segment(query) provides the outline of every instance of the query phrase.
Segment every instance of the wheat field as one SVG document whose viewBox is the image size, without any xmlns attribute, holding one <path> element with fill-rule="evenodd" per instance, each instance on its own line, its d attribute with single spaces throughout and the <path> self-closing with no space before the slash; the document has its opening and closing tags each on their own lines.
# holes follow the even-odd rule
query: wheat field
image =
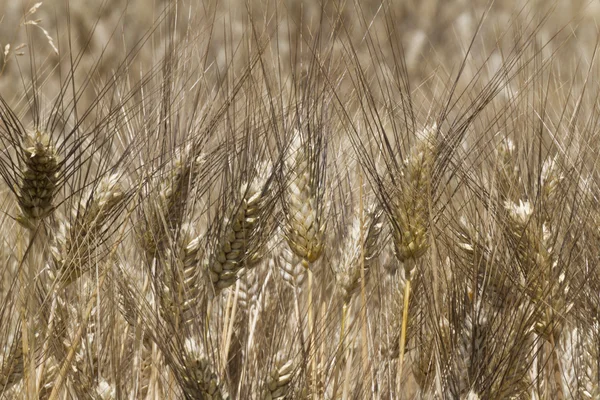
<svg viewBox="0 0 600 400">
<path fill-rule="evenodd" d="M 600 68 L 598 60 L 600 7 L 597 1 L 488 0 L 316 0 L 24 1 L 2 0 L 0 30 L 0 399 L 262 399 L 598 399 L 600 392 Z"/>
</svg>

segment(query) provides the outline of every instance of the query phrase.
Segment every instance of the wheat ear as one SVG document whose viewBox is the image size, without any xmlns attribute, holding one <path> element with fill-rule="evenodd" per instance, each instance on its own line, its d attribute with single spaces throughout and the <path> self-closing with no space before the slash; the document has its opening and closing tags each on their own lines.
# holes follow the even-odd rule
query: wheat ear
<svg viewBox="0 0 600 400">
<path fill-rule="evenodd" d="M 193 146 L 189 146 L 178 150 L 172 162 L 172 166 L 166 177 L 160 182 L 155 200 L 148 212 L 148 229 L 143 233 L 141 244 L 149 260 L 158 257 L 164 257 L 163 253 L 169 246 L 170 241 L 176 234 L 182 223 L 189 195 L 193 189 L 205 159 L 203 155 L 198 155 Z"/>
<path fill-rule="evenodd" d="M 188 337 L 184 343 L 184 363 L 183 367 L 186 371 L 183 375 L 183 389 L 187 398 L 194 399 L 198 398 L 210 400 L 222 400 L 229 399 L 228 392 L 222 384 L 212 363 L 205 355 L 198 340 L 194 337 Z"/>
<path fill-rule="evenodd" d="M 323 208 L 318 193 L 322 188 L 316 187 L 320 184 L 315 177 L 317 167 L 314 157 L 309 149 L 309 144 L 307 140 L 303 140 L 302 136 L 297 130 L 289 150 L 289 156 L 286 160 L 287 185 L 286 190 L 285 204 L 286 222 L 284 232 L 286 240 L 291 250 L 302 259 L 306 269 L 321 256 L 324 244 L 323 240 L 325 227 L 323 216 Z"/>
<path fill-rule="evenodd" d="M 568 285 L 564 282 L 554 249 L 555 231 L 558 224 L 553 217 L 553 210 L 556 206 L 562 177 L 556 159 L 548 158 L 543 164 L 540 173 L 540 186 L 538 192 L 538 201 L 535 206 L 513 187 L 519 180 L 512 182 L 512 188 L 506 186 L 511 171 L 519 171 L 514 155 L 516 147 L 510 142 L 508 145 L 500 145 L 498 153 L 499 158 L 497 171 L 499 199 L 504 201 L 501 211 L 507 223 L 506 230 L 510 241 L 516 244 L 516 255 L 520 263 L 522 278 L 525 282 L 532 300 L 536 304 L 534 330 L 546 343 L 541 343 L 542 351 L 537 357 L 547 353 L 551 361 L 551 368 L 545 369 L 549 375 L 546 379 L 552 386 L 557 399 L 565 398 L 561 372 L 562 368 L 558 348 L 565 315 L 570 307 L 566 299 Z M 521 196 L 516 200 L 509 199 L 502 191 L 507 191 L 514 196 Z"/>
<path fill-rule="evenodd" d="M 337 282 L 336 282 L 344 303 L 348 305 L 352 297 L 360 288 L 361 272 L 362 263 L 361 256 L 364 260 L 365 274 L 365 278 L 368 279 L 370 268 L 379 254 L 380 246 L 379 240 L 382 230 L 383 225 L 382 218 L 383 214 L 381 210 L 377 210 L 368 212 L 364 221 L 358 216 L 354 219 L 343 253 L 341 261 L 336 269 Z M 361 229 L 367 234 L 361 236 Z"/>
<path fill-rule="evenodd" d="M 367 213 L 366 219 L 360 216 L 356 216 L 350 229 L 349 236 L 343 250 L 341 262 L 336 271 L 337 280 L 336 283 L 343 300 L 340 331 L 340 341 L 338 349 L 338 359 L 341 359 L 342 350 L 344 346 L 347 311 L 351 300 L 354 294 L 365 285 L 368 278 L 370 269 L 375 259 L 378 257 L 380 248 L 379 239 L 383 228 L 382 218 L 383 212 L 380 210 L 376 210 Z M 333 397 L 337 396 L 338 382 L 338 375 L 336 370 L 334 381 Z"/>
<path fill-rule="evenodd" d="M 30 229 L 35 229 L 37 223 L 51 214 L 54 209 L 54 200 L 59 178 L 58 174 L 60 165 L 55 148 L 49 135 L 38 130 L 26 133 L 22 143 L 22 155 L 21 180 L 18 193 L 18 198 L 21 214 L 18 219 L 23 225 Z"/>
<path fill-rule="evenodd" d="M 243 268 L 251 268 L 260 257 L 259 253 L 262 247 L 261 228 L 265 228 L 265 219 L 268 214 L 264 211 L 268 208 L 269 198 L 270 168 L 266 165 L 259 169 L 258 175 L 249 182 L 245 182 L 240 189 L 241 200 L 234 210 L 233 218 L 225 223 L 225 233 L 217 245 L 216 250 L 208 261 L 207 270 L 210 280 L 214 287 L 216 293 L 233 285 L 239 277 Z"/>
<path fill-rule="evenodd" d="M 36 129 L 26 132 L 22 140 L 20 158 L 20 178 L 17 197 L 21 213 L 17 216 L 17 220 L 28 230 L 30 240 L 29 247 L 26 254 L 28 270 L 26 278 L 21 275 L 23 298 L 26 303 L 23 308 L 24 328 L 22 335 L 23 349 L 23 356 L 27 363 L 25 370 L 25 391 L 29 396 L 37 397 L 37 386 L 35 353 L 36 345 L 35 341 L 36 319 L 34 312 L 37 308 L 35 296 L 37 276 L 39 271 L 39 266 L 45 264 L 46 228 L 42 222 L 54 212 L 54 203 L 59 177 L 60 164 L 56 150 L 49 134 Z"/>
<path fill-rule="evenodd" d="M 5 392 L 20 381 L 23 377 L 24 369 L 23 349 L 20 343 L 21 341 L 21 335 L 19 332 L 19 335 L 15 336 L 12 341 L 9 341 L 10 345 L 5 347 L 4 355 L 0 357 L 0 392 Z"/>
<path fill-rule="evenodd" d="M 303 265 L 303 259 L 293 252 L 285 242 L 275 246 L 275 253 L 272 259 L 273 266 L 277 268 L 283 281 L 296 291 L 300 291 L 303 284 L 306 278 L 307 272 L 306 268 Z M 281 231 L 279 228 L 275 233 L 273 238 L 276 243 L 281 239 Z"/>
<path fill-rule="evenodd" d="M 301 132 L 296 129 L 285 164 L 286 184 L 284 207 L 286 222 L 284 230 L 287 243 L 294 254 L 302 259 L 302 263 L 308 271 L 308 326 L 310 338 L 309 347 L 312 351 L 316 350 L 315 345 L 315 339 L 313 309 L 313 272 L 309 267 L 321 257 L 323 251 L 325 226 L 323 215 L 322 195 L 323 191 L 323 183 L 319 176 L 319 166 L 314 149 L 309 138 L 304 138 Z M 316 388 L 316 352 L 312 358 L 312 380 L 313 388 Z"/>
<path fill-rule="evenodd" d="M 119 174 L 111 174 L 101 179 L 97 185 L 88 196 L 84 196 L 72 224 L 63 222 L 59 230 L 60 234 L 56 238 L 56 243 L 51 249 L 53 258 L 58 271 L 58 276 L 61 286 L 66 286 L 74 281 L 87 271 L 92 257 L 97 251 L 98 246 L 102 244 L 106 226 L 125 198 L 125 194 L 119 182 Z"/>
<path fill-rule="evenodd" d="M 429 246 L 428 242 L 429 212 L 431 205 L 431 183 L 436 154 L 435 137 L 438 126 L 434 125 L 426 128 L 418 134 L 417 142 L 413 145 L 408 159 L 404 161 L 404 167 L 400 181 L 400 188 L 394 194 L 392 203 L 391 218 L 394 243 L 396 257 L 403 263 L 406 281 L 404 289 L 402 326 L 399 345 L 400 351 L 397 375 L 397 389 L 400 394 L 402 371 L 403 367 L 408 319 L 408 313 L 411 285 L 411 277 L 416 261 L 425 254 Z"/>
<path fill-rule="evenodd" d="M 264 400 L 273 400 L 289 398 L 290 394 L 290 383 L 292 382 L 294 375 L 294 367 L 293 360 L 290 360 L 282 364 L 280 362 L 278 367 L 277 365 L 270 374 L 266 384 Z"/>
</svg>

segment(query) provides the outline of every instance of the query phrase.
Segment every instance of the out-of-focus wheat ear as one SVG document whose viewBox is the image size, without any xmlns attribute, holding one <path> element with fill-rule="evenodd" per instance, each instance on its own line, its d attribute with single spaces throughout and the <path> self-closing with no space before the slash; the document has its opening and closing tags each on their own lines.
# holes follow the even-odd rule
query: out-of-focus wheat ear
<svg viewBox="0 0 600 400">
<path fill-rule="evenodd" d="M 53 357 L 46 360 L 46 364 L 47 364 L 42 377 L 41 378 L 39 397 L 40 400 L 47 399 L 52 391 L 53 385 L 56 375 L 59 371 L 59 365 Z"/>
<path fill-rule="evenodd" d="M 310 264 L 318 260 L 323 251 L 325 227 L 323 200 L 319 194 L 323 189 L 323 182 L 319 182 L 317 177 L 318 167 L 314 156 L 310 150 L 310 143 L 296 130 L 286 158 L 284 171 L 286 182 L 286 188 L 284 194 L 284 214 L 285 219 L 284 234 L 290 249 L 303 260 L 304 265 L 307 269 Z"/>
<path fill-rule="evenodd" d="M 473 390 L 470 390 L 464 398 L 464 400 L 480 400 L 480 396 L 476 393 L 476 391 L 472 389 Z"/>
<path fill-rule="evenodd" d="M 56 274 L 61 286 L 66 286 L 73 282 L 86 273 L 91 263 L 93 255 L 98 254 L 97 248 L 104 242 L 106 226 L 123 204 L 126 195 L 119 181 L 120 177 L 117 173 L 103 177 L 90 194 L 83 198 L 72 223 L 62 222 L 59 228 L 59 232 L 51 249 L 53 258 L 57 269 Z"/>
<path fill-rule="evenodd" d="M 337 288 L 343 303 L 342 307 L 338 353 L 337 357 L 341 360 L 346 335 L 347 313 L 352 298 L 361 287 L 361 276 L 364 276 L 365 284 L 369 277 L 370 268 L 379 255 L 381 249 L 379 241 L 383 225 L 382 219 L 383 211 L 378 209 L 367 213 L 365 217 L 359 215 L 355 216 L 340 256 L 339 263 L 335 267 Z M 337 397 L 338 383 L 338 371 L 334 372 L 333 398 Z M 362 270 L 364 266 L 364 275 Z"/>
<path fill-rule="evenodd" d="M 98 381 L 94 390 L 96 395 L 99 400 L 115 400 L 117 391 L 115 385 L 110 383 L 105 379 L 101 377 Z"/>
<path fill-rule="evenodd" d="M 452 353 L 442 356 L 450 358 L 449 362 L 448 386 L 453 398 L 466 398 L 469 393 L 474 393 L 473 388 L 481 389 L 482 384 L 478 384 L 478 378 L 485 381 L 490 369 L 487 362 L 486 346 L 489 342 L 486 334 L 488 330 L 485 322 L 485 313 L 478 310 L 471 312 L 470 310 L 465 313 L 461 310 L 455 310 L 454 315 L 451 319 L 451 326 L 449 330 L 451 343 L 445 345 L 449 347 L 453 346 Z M 476 304 L 474 308 L 480 308 Z"/>
<path fill-rule="evenodd" d="M 548 224 L 544 223 L 540 213 L 534 213 L 534 207 L 527 201 L 519 201 L 518 205 L 507 200 L 505 204 L 508 228 L 508 233 L 516 244 L 517 250 L 516 256 L 520 262 L 527 291 L 535 308 L 533 312 L 534 331 L 543 341 L 539 342 L 542 350 L 537 356 L 546 356 L 551 360 L 538 375 L 535 379 L 546 380 L 553 389 L 556 398 L 564 398 L 561 374 L 554 371 L 561 371 L 560 360 L 557 348 L 564 325 L 564 319 L 571 306 L 566 303 L 566 294 L 569 285 L 565 285 L 565 275 L 556 276 L 554 250 L 552 245 L 554 236 Z"/>
<path fill-rule="evenodd" d="M 360 287 L 360 283 L 362 263 L 361 257 L 364 257 L 365 279 L 368 279 L 369 272 L 373 263 L 379 255 L 380 249 L 380 245 L 379 241 L 383 225 L 382 218 L 383 212 L 380 210 L 375 210 L 367 213 L 365 220 L 361 222 L 360 216 L 355 217 L 346 242 L 340 263 L 336 269 L 337 281 L 337 285 L 342 297 L 344 303 L 348 305 L 352 297 Z M 361 236 L 361 228 L 365 234 Z"/>
<path fill-rule="evenodd" d="M 542 204 L 546 212 L 544 216 L 547 223 L 550 219 L 552 214 L 556 209 L 557 201 L 560 194 L 560 189 L 565 177 L 560 168 L 557 156 L 547 158 L 542 165 L 540 176 L 540 196 Z"/>
<path fill-rule="evenodd" d="M 60 164 L 56 150 L 49 134 L 36 130 L 27 132 L 22 141 L 21 148 L 21 165 L 19 190 L 17 195 L 21 213 L 17 218 L 20 223 L 29 229 L 35 229 L 37 223 L 47 217 L 53 212 L 55 197 L 59 175 Z"/>
<path fill-rule="evenodd" d="M 478 302 L 481 300 L 499 310 L 508 305 L 506 301 L 515 288 L 511 286 L 508 272 L 495 262 L 494 255 L 499 246 L 495 244 L 493 236 L 483 227 L 474 224 L 464 216 L 461 216 L 457 234 L 455 239 L 457 255 L 466 266 L 470 273 L 477 274 L 476 278 L 471 278 L 471 286 L 467 293 L 471 300 Z"/>
<path fill-rule="evenodd" d="M 543 222 L 537 217 L 539 214 L 534 213 L 534 209 L 530 202 L 520 200 L 518 204 L 507 201 L 504 205 L 507 218 L 507 230 L 509 235 L 516 247 L 516 255 L 519 259 L 524 279 L 527 283 L 528 289 L 533 299 L 543 301 L 542 297 L 548 296 L 548 288 L 552 291 L 560 286 L 564 289 L 564 285 L 558 281 L 559 276 L 555 276 L 555 256 L 553 246 L 554 234 L 549 224 Z"/>
<path fill-rule="evenodd" d="M 203 351 L 199 340 L 193 337 L 188 337 L 184 343 L 184 363 L 181 370 L 182 389 L 186 398 L 193 399 L 224 400 L 230 398 L 228 392 L 221 381 L 213 364 L 206 356 Z"/>
<path fill-rule="evenodd" d="M 147 211 L 147 227 L 141 238 L 142 248 L 150 260 L 156 257 L 168 247 L 170 241 L 175 235 L 183 222 L 183 218 L 187 204 L 189 195 L 193 188 L 204 164 L 205 156 L 196 154 L 192 146 L 188 146 L 176 153 L 171 168 L 163 178 L 159 184 L 156 197 Z"/>
<path fill-rule="evenodd" d="M 600 384 L 598 358 L 600 351 L 598 344 L 599 326 L 598 322 L 594 322 L 590 328 L 582 330 L 578 328 L 572 329 L 568 338 L 565 342 L 565 351 L 563 364 L 565 367 L 565 372 L 568 376 L 568 385 L 569 393 L 576 394 L 575 398 L 586 399 L 593 399 L 600 398 Z"/>
<path fill-rule="evenodd" d="M 265 238 L 261 236 L 260 229 L 266 228 L 265 220 L 268 216 L 268 208 L 272 205 L 269 201 L 269 189 L 271 169 L 266 165 L 259 169 L 258 175 L 249 182 L 244 183 L 240 190 L 241 200 L 233 212 L 232 218 L 225 223 L 225 233 L 216 246 L 216 250 L 208 261 L 207 272 L 216 293 L 233 285 L 239 277 L 244 268 L 251 268 L 259 257 L 258 252 L 264 247 L 262 242 Z"/>
<path fill-rule="evenodd" d="M 523 198 L 522 183 L 519 165 L 516 156 L 516 149 L 515 145 L 511 139 L 506 138 L 497 146 L 497 157 L 495 171 L 496 175 L 495 180 L 498 196 L 501 204 L 507 201 L 516 202 Z"/>
<path fill-rule="evenodd" d="M 271 372 L 266 382 L 265 394 L 263 398 L 265 400 L 287 399 L 291 394 L 290 385 L 294 377 L 295 370 L 293 360 L 288 360 L 290 361 L 277 363 Z"/>
<path fill-rule="evenodd" d="M 22 380 L 24 371 L 23 349 L 21 345 L 20 333 L 18 336 L 14 337 L 12 341 L 9 342 L 9 346 L 6 346 L 0 357 L 0 393 L 3 393 Z"/>
</svg>

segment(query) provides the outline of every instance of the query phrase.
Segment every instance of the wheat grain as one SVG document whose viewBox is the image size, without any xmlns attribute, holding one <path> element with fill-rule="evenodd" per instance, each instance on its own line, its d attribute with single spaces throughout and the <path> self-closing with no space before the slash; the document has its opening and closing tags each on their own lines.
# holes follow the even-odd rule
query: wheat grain
<svg viewBox="0 0 600 400">
<path fill-rule="evenodd" d="M 272 400 L 289 398 L 290 392 L 289 386 L 293 379 L 294 375 L 294 365 L 292 359 L 286 362 L 274 367 L 266 383 L 266 393 L 263 400 Z"/>
</svg>

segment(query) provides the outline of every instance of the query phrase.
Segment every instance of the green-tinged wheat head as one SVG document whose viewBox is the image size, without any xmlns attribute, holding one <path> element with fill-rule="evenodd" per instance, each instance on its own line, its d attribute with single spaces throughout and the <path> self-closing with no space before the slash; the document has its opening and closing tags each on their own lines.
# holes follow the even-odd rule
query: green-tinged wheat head
<svg viewBox="0 0 600 400">
<path fill-rule="evenodd" d="M 416 260 L 422 256 L 428 250 L 428 234 L 432 176 L 436 154 L 435 134 L 438 126 L 433 125 L 420 132 L 416 142 L 411 149 L 408 157 L 405 161 L 399 179 L 399 188 L 394 189 L 391 214 L 393 228 L 393 235 L 396 255 L 401 263 L 410 264 L 405 261 Z"/>
</svg>

